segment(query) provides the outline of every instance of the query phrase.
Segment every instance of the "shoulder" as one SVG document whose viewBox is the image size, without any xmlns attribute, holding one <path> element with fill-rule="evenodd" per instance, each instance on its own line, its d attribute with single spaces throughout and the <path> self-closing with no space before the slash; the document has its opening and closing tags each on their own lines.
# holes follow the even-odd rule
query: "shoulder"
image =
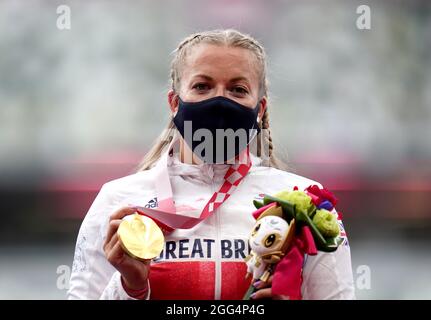
<svg viewBox="0 0 431 320">
<path fill-rule="evenodd" d="M 143 171 L 136 172 L 122 177 L 111 180 L 107 182 L 103 185 L 101 190 L 105 193 L 110 193 L 115 192 L 119 190 L 123 190 L 136 187 L 143 188 L 151 186 L 154 182 L 155 176 L 155 172 L 154 168 L 153 168 Z"/>
<path fill-rule="evenodd" d="M 141 195 L 152 194 L 154 187 L 154 172 L 152 169 L 135 173 L 105 182 L 101 188 L 89 209 L 84 220 L 86 226 L 102 226 L 102 230 L 107 228 L 106 227 L 109 217 L 114 211 L 123 206 L 126 206 L 131 198 L 136 197 L 137 194 Z"/>
<path fill-rule="evenodd" d="M 311 185 L 318 185 L 321 189 L 323 186 L 319 182 L 307 177 L 302 176 L 291 172 L 282 170 L 273 167 L 257 166 L 251 168 L 250 175 L 252 179 L 260 180 L 269 184 L 279 185 L 283 188 L 295 187 L 296 186 L 301 190 L 306 188 Z"/>
<path fill-rule="evenodd" d="M 87 215 L 101 217 L 100 211 L 107 212 L 107 211 L 111 212 L 117 208 L 127 205 L 131 198 L 135 198 L 139 195 L 141 195 L 145 201 L 148 195 L 149 198 L 154 192 L 155 186 L 155 173 L 153 169 L 142 171 L 131 174 L 115 179 L 113 179 L 103 184 L 101 188 L 93 202 Z"/>
</svg>

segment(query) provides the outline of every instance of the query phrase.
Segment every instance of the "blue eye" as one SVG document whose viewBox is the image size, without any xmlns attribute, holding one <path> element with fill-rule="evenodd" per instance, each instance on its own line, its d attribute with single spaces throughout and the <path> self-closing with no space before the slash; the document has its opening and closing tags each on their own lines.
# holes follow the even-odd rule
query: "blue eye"
<svg viewBox="0 0 431 320">
<path fill-rule="evenodd" d="M 193 88 L 194 89 L 195 89 L 199 91 L 203 91 L 209 89 L 209 86 L 207 84 L 203 83 L 198 83 L 194 85 Z"/>
<path fill-rule="evenodd" d="M 247 94 L 248 92 L 249 91 L 245 88 L 241 86 L 238 86 L 234 87 L 231 91 L 236 94 L 243 95 Z"/>
</svg>

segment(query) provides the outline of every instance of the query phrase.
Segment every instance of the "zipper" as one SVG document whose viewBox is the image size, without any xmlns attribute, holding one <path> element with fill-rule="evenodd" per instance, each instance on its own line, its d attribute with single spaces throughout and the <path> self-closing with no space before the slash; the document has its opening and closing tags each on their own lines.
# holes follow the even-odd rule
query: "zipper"
<svg viewBox="0 0 431 320">
<path fill-rule="evenodd" d="M 219 208 L 217 208 L 215 212 L 213 212 L 214 223 L 216 230 L 215 235 L 216 233 L 215 245 L 216 243 L 215 250 L 215 286 L 214 299 L 216 300 L 220 300 L 221 298 L 221 255 L 220 232 L 220 223 Z M 212 185 L 212 195 L 215 191 L 214 186 L 214 182 L 210 185 Z"/>
</svg>

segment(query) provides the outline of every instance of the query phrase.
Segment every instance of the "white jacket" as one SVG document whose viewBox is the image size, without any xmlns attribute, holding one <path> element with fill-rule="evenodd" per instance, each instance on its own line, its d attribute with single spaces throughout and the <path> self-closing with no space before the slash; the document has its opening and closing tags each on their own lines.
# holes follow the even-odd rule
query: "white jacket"
<svg viewBox="0 0 431 320">
<path fill-rule="evenodd" d="M 164 249 L 160 256 L 152 261 L 149 279 L 150 286 L 149 299 L 241 299 L 250 282 L 244 279 L 247 266 L 243 260 L 248 253 L 248 238 L 255 221 L 251 214 L 255 209 L 251 200 L 261 199 L 264 193 L 270 194 L 297 186 L 302 190 L 312 184 L 321 185 L 316 182 L 294 174 L 269 167 L 260 166 L 260 159 L 252 155 L 253 164 L 249 172 L 229 199 L 208 218 L 190 230 L 176 230 L 167 236 Z M 68 299 L 131 299 L 123 289 L 119 272 L 111 266 L 105 257 L 103 247 L 110 215 L 118 208 L 131 204 L 128 200 L 139 197 L 150 207 L 157 207 L 157 197 L 154 184 L 155 175 L 153 168 L 105 183 L 89 210 L 79 231 L 68 294 Z M 306 256 L 303 269 L 302 299 L 355 299 L 350 254 L 350 249 L 347 241 L 332 254 L 320 252 L 315 256 Z M 208 200 L 220 186 L 228 165 L 193 165 L 181 163 L 176 154 L 169 160 L 168 169 L 173 191 L 174 200 L 177 211 L 186 211 L 197 218 Z"/>
</svg>

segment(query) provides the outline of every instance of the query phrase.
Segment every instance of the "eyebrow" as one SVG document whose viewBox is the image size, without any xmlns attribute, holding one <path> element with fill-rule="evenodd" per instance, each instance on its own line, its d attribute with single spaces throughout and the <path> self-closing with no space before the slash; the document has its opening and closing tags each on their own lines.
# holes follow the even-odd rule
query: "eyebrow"
<svg viewBox="0 0 431 320">
<path fill-rule="evenodd" d="M 231 82 L 246 81 L 248 83 L 250 82 L 247 78 L 242 76 L 238 76 L 238 77 L 233 78 L 228 81 Z M 194 75 L 193 78 L 203 78 L 208 81 L 212 81 L 215 80 L 211 77 L 204 74 L 196 74 L 198 75 Z"/>
</svg>

